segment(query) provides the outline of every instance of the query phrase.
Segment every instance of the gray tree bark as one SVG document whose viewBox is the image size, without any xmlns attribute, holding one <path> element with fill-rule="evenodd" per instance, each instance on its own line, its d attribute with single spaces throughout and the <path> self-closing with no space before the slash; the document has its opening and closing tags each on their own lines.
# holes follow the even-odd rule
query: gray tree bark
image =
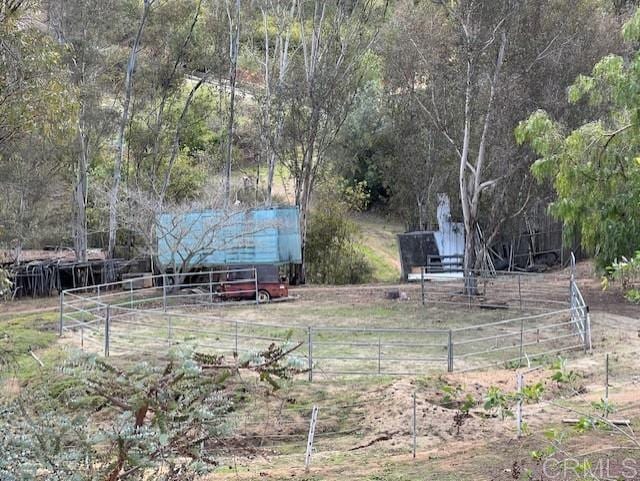
<svg viewBox="0 0 640 481">
<path fill-rule="evenodd" d="M 78 124 L 78 132 L 79 146 L 80 150 L 76 167 L 76 183 L 74 191 L 74 203 L 75 201 L 73 232 L 74 250 L 77 260 L 85 263 L 88 259 L 87 253 L 88 245 L 87 220 L 86 210 L 88 194 L 88 144 L 86 132 L 83 119 L 83 113 L 81 112 Z"/>
<path fill-rule="evenodd" d="M 136 64 L 138 52 L 142 36 L 151 7 L 155 0 L 144 0 L 143 9 L 138 28 L 130 54 L 126 72 L 125 81 L 123 111 L 119 126 L 118 145 L 118 153 L 115 160 L 112 188 L 109 194 L 109 212 L 108 245 L 107 256 L 111 259 L 114 255 L 118 224 L 117 220 L 118 200 L 122 171 L 122 167 L 124 156 L 124 141 L 125 131 L 129 121 L 129 113 L 132 94 L 132 86 L 133 76 Z"/>
<path fill-rule="evenodd" d="M 240 0 L 235 0 L 235 6 L 233 15 L 231 12 L 231 7 L 228 0 L 226 6 L 229 25 L 229 80 L 230 94 L 227 130 L 227 136 L 224 175 L 224 205 L 226 209 L 230 206 L 231 186 L 231 170 L 233 149 L 233 141 L 235 125 L 235 105 L 237 73 L 237 66 L 239 45 L 240 29 Z"/>
</svg>

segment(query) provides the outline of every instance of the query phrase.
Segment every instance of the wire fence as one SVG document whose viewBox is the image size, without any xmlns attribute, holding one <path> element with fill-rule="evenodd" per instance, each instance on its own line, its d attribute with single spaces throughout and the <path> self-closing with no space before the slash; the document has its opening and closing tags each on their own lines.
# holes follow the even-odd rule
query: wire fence
<svg viewBox="0 0 640 481">
<path fill-rule="evenodd" d="M 457 371 L 497 365 L 524 368 L 513 373 L 513 385 L 503 389 L 517 392 L 538 381 L 530 363 L 536 357 L 556 358 L 556 354 L 570 349 L 592 349 L 592 334 L 596 349 L 616 341 L 616 336 L 630 333 L 615 319 L 598 319 L 592 331 L 588 309 L 572 271 L 569 280 L 560 276 L 541 284 L 541 277 L 512 275 L 478 280 L 478 294 L 470 296 L 463 290 L 464 279 L 427 284 L 425 307 L 442 304 L 455 313 L 466 312 L 469 319 L 465 326 L 453 322 L 447 330 L 404 327 L 329 326 L 255 322 L 216 315 L 215 307 L 227 305 L 222 300 L 210 300 L 208 287 L 187 285 L 164 294 L 159 286 L 138 291 L 115 286 L 91 292 L 66 291 L 61 302 L 60 333 L 82 343 L 84 349 L 127 358 L 140 352 L 164 353 L 170 346 L 187 345 L 203 352 L 232 356 L 258 352 L 271 342 L 302 345 L 293 354 L 308 367 L 309 380 L 320 381 L 342 375 L 369 375 L 426 374 L 428 370 Z M 514 407 L 515 419 L 488 418 L 478 403 L 460 434 L 456 432 L 456 408 L 445 408 L 416 384 L 413 395 L 382 390 L 357 393 L 347 400 L 305 398 L 303 406 L 286 397 L 266 403 L 244 406 L 242 411 L 229 413 L 220 418 L 221 434 L 203 443 L 201 449 L 230 467 L 272 465 L 274 455 L 287 466 L 315 467 L 338 451 L 345 459 L 365 454 L 373 446 L 389 454 L 408 455 L 427 451 L 443 441 L 461 439 L 478 428 L 481 422 L 502 423 L 514 437 L 526 430 L 526 424 L 541 415 L 558 419 L 574 414 L 570 408 L 602 398 L 615 403 L 619 418 L 637 407 L 623 389 L 639 380 L 622 357 L 590 377 L 588 389 L 566 394 L 566 401 L 553 393 L 537 402 L 521 401 Z M 474 323 L 483 309 L 508 317 L 489 322 Z M 259 302 L 251 301 L 257 310 L 265 308 Z M 413 300 L 418 306 L 424 301 L 420 298 Z"/>
<path fill-rule="evenodd" d="M 640 378 L 633 372 L 627 372 L 626 361 L 604 353 L 597 359 L 597 367 L 583 377 L 577 377 L 574 385 L 563 385 L 560 390 L 550 382 L 538 399 L 522 396 L 524 389 L 546 379 L 551 380 L 554 371 L 524 368 L 513 372 L 513 385 L 504 386 L 504 394 L 510 397 L 513 416 L 501 416 L 483 406 L 483 397 L 475 398 L 467 415 L 461 421 L 459 406 L 434 394 L 440 387 L 429 385 L 393 384 L 386 390 L 354 390 L 354 396 L 342 401 L 331 396 L 324 399 L 305 399 L 304 405 L 298 405 L 296 400 L 285 397 L 268 401 L 253 401 L 241 411 L 229 413 L 216 420 L 223 434 L 206 442 L 201 448 L 229 465 L 259 465 L 261 456 L 265 465 L 272 466 L 274 456 L 287 466 L 309 467 L 312 458 L 339 452 L 342 458 L 355 457 L 373 447 L 390 454 L 413 456 L 432 449 L 439 444 L 465 440 L 496 424 L 510 436 L 519 437 L 527 434 L 541 417 L 563 424 L 572 429 L 572 418 L 597 419 L 602 417 L 622 424 L 631 411 L 637 411 L 640 405 L 634 397 L 629 397 L 629 389 L 640 382 Z M 599 399 L 606 401 L 612 410 L 611 414 L 604 413 L 592 404 Z M 633 433 L 630 424 L 624 428 Z"/>
<path fill-rule="evenodd" d="M 465 278 L 442 279 L 422 289 L 421 303 L 427 306 L 442 306 L 464 317 L 464 322 L 448 322 L 449 328 L 397 327 L 371 327 L 367 325 L 300 325 L 296 323 L 274 323 L 232 319 L 210 313 L 211 308 L 229 305 L 229 287 L 221 288 L 226 281 L 216 280 L 229 271 L 205 272 L 178 285 L 167 283 L 165 276 L 156 276 L 136 290 L 134 280 L 63 291 L 60 300 L 60 335 L 70 335 L 83 349 L 108 355 L 126 356 L 141 352 L 163 353 L 171 346 L 183 345 L 203 352 L 231 357 L 259 353 L 271 343 L 301 345 L 293 354 L 306 367 L 309 381 L 347 375 L 412 375 L 432 371 L 456 371 L 498 366 L 517 367 L 559 352 L 578 349 L 591 350 L 589 311 L 573 274 L 567 282 L 541 283 L 539 277 L 528 275 L 473 276 L 477 291 L 470 294 Z M 244 291 L 234 288 L 236 301 L 254 304 L 261 310 L 256 277 L 253 271 L 253 287 Z M 479 322 L 474 318 L 479 311 L 496 313 L 497 320 Z M 247 281 L 242 279 L 240 286 L 247 286 Z"/>
</svg>

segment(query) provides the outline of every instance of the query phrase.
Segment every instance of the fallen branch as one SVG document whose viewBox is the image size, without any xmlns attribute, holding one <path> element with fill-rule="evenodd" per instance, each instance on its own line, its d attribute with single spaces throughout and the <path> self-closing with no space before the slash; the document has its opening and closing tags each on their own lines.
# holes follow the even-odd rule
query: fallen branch
<svg viewBox="0 0 640 481">
<path fill-rule="evenodd" d="M 627 419 L 617 420 L 613 420 L 607 419 L 607 422 L 614 425 L 619 426 L 630 426 L 631 422 L 631 421 Z M 581 419 L 574 418 L 570 418 L 568 419 L 564 419 L 563 418 L 562 423 L 567 424 L 577 424 L 581 422 Z"/>
<path fill-rule="evenodd" d="M 353 451 L 369 447 L 376 443 L 392 439 L 393 436 L 398 433 L 397 430 L 396 432 L 388 433 L 384 433 L 377 437 L 364 444 L 359 445 L 355 447 L 349 449 L 349 451 Z"/>
<path fill-rule="evenodd" d="M 32 357 L 37 361 L 40 366 L 40 367 L 44 368 L 44 364 L 43 363 L 37 355 L 30 349 L 29 352 Z"/>
</svg>

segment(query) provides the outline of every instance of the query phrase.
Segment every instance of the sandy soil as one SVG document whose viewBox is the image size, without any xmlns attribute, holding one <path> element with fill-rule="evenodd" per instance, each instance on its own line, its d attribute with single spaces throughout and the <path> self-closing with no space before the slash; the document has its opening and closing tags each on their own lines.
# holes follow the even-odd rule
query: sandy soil
<svg viewBox="0 0 640 481">
<path fill-rule="evenodd" d="M 618 416 L 631 419 L 636 427 L 640 417 L 638 364 L 640 306 L 631 305 L 615 290 L 603 292 L 590 263 L 579 263 L 578 278 L 592 313 L 594 353 L 572 353 L 565 369 L 577 373 L 575 385 L 562 386 L 550 379 L 554 371 L 548 366 L 526 374 L 525 383 L 530 385 L 540 382 L 545 389 L 541 402 L 524 405 L 524 419 L 533 434 L 520 439 L 515 437 L 515 422 L 509 417 L 504 419 L 486 412 L 480 405 L 490 386 L 497 386 L 506 393 L 515 391 L 515 374 L 513 370 L 476 371 L 412 378 L 375 378 L 325 381 L 312 384 L 294 383 L 263 402 L 259 409 L 249 408 L 244 416 L 257 416 L 267 405 L 272 413 L 278 405 L 284 414 L 267 425 L 255 425 L 242 433 L 222 458 L 223 466 L 211 479 L 316 479 L 343 480 L 347 471 L 351 479 L 426 480 L 514 480 L 512 469 L 515 462 L 533 468 L 530 453 L 546 443 L 541 433 L 549 427 L 561 427 L 563 418 L 576 416 L 572 409 L 591 411 L 591 403 L 599 401 L 604 395 L 604 353 L 610 353 L 610 399 L 618 408 Z M 354 287 L 307 287 L 293 290 L 307 305 L 328 301 L 363 306 L 382 298 L 391 287 L 371 285 Z M 578 453 L 587 453 L 595 447 L 614 446 L 621 441 L 612 434 L 573 432 L 566 448 Z M 311 473 L 306 476 L 303 468 L 309 410 L 312 404 L 319 404 L 318 438 Z M 54 298 L 0 305 L 0 321 L 5 314 L 45 312 L 55 309 L 58 301 Z M 478 404 L 457 430 L 454 422 L 460 402 L 469 394 Z M 413 399 L 416 395 L 417 457 L 411 457 Z M 566 282 L 566 272 L 551 272 L 541 279 L 545 284 Z M 293 440 L 264 443 L 264 432 Z M 447 386 L 457 389 L 454 403 L 445 400 Z M 397 286 L 412 296 L 418 295 L 419 286 Z"/>
</svg>

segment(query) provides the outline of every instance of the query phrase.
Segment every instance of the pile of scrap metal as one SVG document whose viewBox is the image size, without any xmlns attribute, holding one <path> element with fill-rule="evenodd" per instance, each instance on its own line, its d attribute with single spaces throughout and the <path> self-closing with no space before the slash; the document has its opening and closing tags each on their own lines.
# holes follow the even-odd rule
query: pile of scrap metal
<svg viewBox="0 0 640 481">
<path fill-rule="evenodd" d="M 559 224 L 547 230 L 530 229 L 510 239 L 494 244 L 489 250 L 497 270 L 540 272 L 559 264 L 564 266 L 569 257 L 567 252 L 578 251 L 579 245 L 567 247 L 563 244 L 563 226 Z"/>
<path fill-rule="evenodd" d="M 445 194 L 438 194 L 437 218 L 439 229 L 435 231 L 415 231 L 398 235 L 402 276 L 403 281 L 420 279 L 420 273 L 423 267 L 432 279 L 439 276 L 448 277 L 462 275 L 464 254 L 464 224 L 452 221 L 449 197 Z"/>
<path fill-rule="evenodd" d="M 88 249 L 86 262 L 79 262 L 71 249 L 52 249 L 50 250 L 22 250 L 18 252 L 12 250 L 0 251 L 0 267 L 8 271 L 13 285 L 12 298 L 48 296 L 59 293 L 62 289 L 88 286 L 117 281 L 123 262 L 118 259 L 106 259 L 105 253 L 99 249 Z"/>
<path fill-rule="evenodd" d="M 569 251 L 578 252 L 579 242 L 567 248 L 563 244 L 563 225 L 544 213 L 531 217 L 524 215 L 526 228 L 515 232 L 523 232 L 519 235 L 508 236 L 487 246 L 482 230 L 478 229 L 476 244 L 476 255 L 479 261 L 481 271 L 494 276 L 498 270 L 540 272 L 559 264 L 564 266 Z M 463 224 L 452 220 L 449 197 L 445 194 L 438 194 L 437 217 L 439 229 L 431 231 L 417 231 L 404 233 L 398 236 L 402 274 L 402 279 L 412 281 L 420 280 L 422 276 L 431 280 L 440 278 L 463 277 L 465 234 Z"/>
</svg>

